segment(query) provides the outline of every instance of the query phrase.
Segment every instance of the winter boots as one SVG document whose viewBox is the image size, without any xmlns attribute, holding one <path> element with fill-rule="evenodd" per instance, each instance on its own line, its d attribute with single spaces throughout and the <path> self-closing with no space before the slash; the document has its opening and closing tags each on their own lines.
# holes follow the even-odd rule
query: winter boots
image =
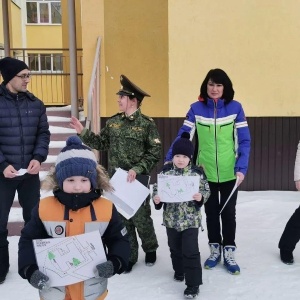
<svg viewBox="0 0 300 300">
<path fill-rule="evenodd" d="M 133 267 L 133 266 L 136 264 L 131 262 L 131 261 L 129 261 L 126 269 L 124 272 L 125 273 L 130 273 L 131 272 Z"/>
<path fill-rule="evenodd" d="M 148 266 L 153 266 L 155 264 L 156 260 L 156 251 L 152 251 L 154 252 L 146 252 L 145 259 L 145 264 Z"/>
<path fill-rule="evenodd" d="M 9 257 L 8 244 L 7 246 L 1 247 L 0 250 L 0 284 L 4 282 L 6 278 L 6 276 L 9 270 Z"/>
<path fill-rule="evenodd" d="M 184 297 L 188 299 L 191 299 L 196 298 L 199 293 L 199 286 L 187 286 L 187 287 L 184 291 Z"/>
<path fill-rule="evenodd" d="M 183 273 L 176 273 L 175 271 L 174 276 L 174 281 L 181 282 L 183 282 L 185 277 Z"/>
<path fill-rule="evenodd" d="M 209 245 L 211 254 L 210 254 L 209 258 L 205 261 L 204 266 L 205 269 L 212 269 L 220 262 L 221 258 L 221 245 L 217 243 L 210 243 Z"/>
<path fill-rule="evenodd" d="M 224 264 L 230 274 L 236 275 L 240 274 L 240 268 L 236 262 L 235 259 L 235 253 L 236 247 L 234 246 L 225 246 L 223 250 L 224 260 Z"/>
<path fill-rule="evenodd" d="M 153 266 L 155 264 L 156 260 L 156 251 L 152 251 L 154 252 L 146 252 L 145 258 L 145 262 L 146 266 Z M 123 272 L 125 273 L 129 273 L 131 272 L 133 267 L 136 264 L 134 263 L 130 261 L 129 261 L 128 265 L 125 271 Z"/>
<path fill-rule="evenodd" d="M 280 249 L 280 257 L 282 262 L 288 265 L 290 265 L 294 263 L 294 260 L 293 253 L 290 251 Z"/>
<path fill-rule="evenodd" d="M 226 268 L 230 274 L 236 275 L 240 274 L 240 269 L 238 265 L 235 260 L 235 253 L 236 247 L 234 246 L 226 246 L 223 248 L 224 264 Z M 204 266 L 205 269 L 213 269 L 220 262 L 221 258 L 221 245 L 217 243 L 210 243 L 209 245 L 211 254 L 210 254 L 209 258 L 205 261 Z"/>
</svg>

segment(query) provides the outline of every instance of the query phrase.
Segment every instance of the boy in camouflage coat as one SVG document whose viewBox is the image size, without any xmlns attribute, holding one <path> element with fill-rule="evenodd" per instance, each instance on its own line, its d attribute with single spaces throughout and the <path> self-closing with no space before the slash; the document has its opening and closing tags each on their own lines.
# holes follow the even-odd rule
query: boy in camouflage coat
<svg viewBox="0 0 300 300">
<path fill-rule="evenodd" d="M 162 173 L 167 175 L 184 176 L 199 176 L 199 192 L 193 195 L 193 200 L 184 202 L 174 203 L 162 203 L 160 197 L 157 193 L 157 183 L 153 188 L 153 199 L 156 210 L 164 206 L 163 219 L 163 224 L 166 228 L 168 239 L 168 244 L 170 249 L 175 281 L 183 281 L 185 277 L 187 287 L 184 292 L 185 298 L 195 298 L 199 292 L 199 287 L 202 283 L 202 273 L 200 255 L 198 244 L 198 239 L 199 227 L 201 227 L 201 213 L 200 208 L 207 200 L 210 194 L 209 186 L 204 173 L 202 169 L 192 165 L 191 160 L 194 150 L 193 145 L 189 139 L 189 133 L 184 132 L 181 137 L 174 143 L 172 153 L 173 159 L 171 163 L 165 164 Z"/>
<path fill-rule="evenodd" d="M 131 182 L 135 180 L 137 174 L 149 175 L 160 159 L 162 154 L 161 142 L 157 128 L 152 118 L 146 116 L 141 113 L 140 106 L 144 97 L 149 95 L 134 84 L 125 76 L 122 74 L 120 80 L 122 87 L 117 93 L 120 113 L 113 116 L 108 120 L 105 127 L 97 135 L 83 127 L 76 117 L 72 117 L 70 125 L 75 129 L 84 143 L 97 150 L 108 150 L 108 167 L 109 175 L 112 176 L 117 168 L 121 168 L 129 172 L 127 180 Z M 149 196 L 144 203 L 132 218 L 128 220 L 120 215 L 127 229 L 129 236 L 131 251 L 127 272 L 131 272 L 133 265 L 138 261 L 138 243 L 136 229 L 142 242 L 141 246 L 146 254 L 145 259 L 146 265 L 151 266 L 156 262 L 156 252 L 158 244 L 151 215 L 150 200 Z"/>
</svg>

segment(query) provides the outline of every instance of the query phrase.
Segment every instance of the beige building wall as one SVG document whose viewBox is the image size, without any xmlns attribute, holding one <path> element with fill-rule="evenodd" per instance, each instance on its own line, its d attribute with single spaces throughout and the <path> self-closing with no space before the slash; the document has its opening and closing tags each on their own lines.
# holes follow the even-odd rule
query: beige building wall
<svg viewBox="0 0 300 300">
<path fill-rule="evenodd" d="M 9 18 L 10 37 L 11 48 L 21 48 L 22 46 L 22 21 L 21 10 L 19 6 L 12 1 L 8 1 L 8 13 L 10 17 Z M 4 45 L 3 23 L 3 18 L 2 1 L 0 4 L 0 42 L 1 46 Z"/>
<path fill-rule="evenodd" d="M 300 72 L 300 20 L 298 16 L 300 5 L 299 0 L 251 0 L 247 1 L 233 0 L 222 1 L 196 0 L 82 0 L 82 27 L 84 82 L 84 90 L 88 90 L 88 78 L 91 71 L 97 36 L 102 35 L 102 45 L 101 116 L 110 116 L 116 112 L 116 91 L 120 88 L 119 79 L 120 74 L 126 75 L 153 97 L 144 99 L 142 109 L 143 113 L 156 117 L 183 117 L 191 103 L 197 100 L 200 86 L 207 72 L 213 68 L 223 68 L 232 79 L 235 92 L 235 98 L 242 103 L 247 116 L 300 116 L 300 102 L 296 99 L 300 92 L 298 80 Z M 287 91 L 293 90 L 291 97 Z"/>
<path fill-rule="evenodd" d="M 36 95 L 38 95 L 43 102 L 47 105 L 65 105 L 70 103 L 66 101 L 69 99 L 68 94 L 69 96 L 68 89 L 66 92 L 66 87 L 61 83 L 66 79 L 61 76 L 44 75 L 42 76 L 33 76 L 30 82 L 29 89 L 31 91 Z M 26 26 L 27 48 L 44 48 L 42 49 L 51 48 L 62 48 L 62 26 L 58 25 L 33 25 L 27 24 Z M 43 53 L 61 53 L 61 51 L 45 50 L 28 50 L 27 52 L 31 54 L 36 53 L 42 54 Z M 67 99 L 63 103 L 62 99 Z M 64 65 L 66 60 L 64 59 Z"/>
<path fill-rule="evenodd" d="M 147 115 L 160 117 L 168 115 L 169 88 L 168 79 L 168 1 L 164 0 L 105 0 L 104 28 L 105 70 L 106 90 L 107 116 L 111 115 L 117 112 L 116 93 L 120 88 L 120 83 L 119 79 L 121 74 L 125 75 L 145 91 L 151 95 L 151 98 L 145 97 L 142 103 L 142 112 Z"/>
<path fill-rule="evenodd" d="M 28 48 L 62 48 L 62 26 L 58 25 L 26 25 L 27 47 Z"/>
<path fill-rule="evenodd" d="M 82 62 L 84 99 L 86 103 L 98 35 L 102 37 L 101 66 L 101 103 L 100 108 L 101 116 L 109 116 L 117 112 L 116 91 L 120 88 L 119 77 L 123 73 L 152 96 L 145 98 L 142 107 L 143 112 L 154 117 L 183 117 L 191 103 L 197 100 L 200 85 L 208 71 L 213 68 L 223 68 L 232 80 L 236 93 L 234 97 L 242 103 L 247 116 L 300 116 L 300 102 L 297 97 L 300 93 L 298 79 L 300 72 L 300 20 L 299 16 L 300 0 L 283 0 L 229 0 L 225 1 L 194 0 L 76 0 L 76 25 L 77 47 L 83 47 L 83 58 Z M 51 34 L 48 26 L 26 25 L 27 47 L 67 47 L 68 43 L 67 35 L 68 23 L 63 14 L 63 29 L 59 26 L 51 26 Z M 12 39 L 12 47 L 21 45 L 20 13 L 17 6 L 10 1 L 10 20 L 13 24 Z M 62 0 L 63 10 L 67 9 L 67 0 Z M 3 36 L 3 28 L 0 34 L 0 43 Z"/>
<path fill-rule="evenodd" d="M 10 2 L 8 7 L 9 13 L 9 15 L 13 17 L 9 19 L 10 23 L 10 39 L 11 47 L 14 48 L 22 48 L 22 20 L 21 11 L 20 7 L 13 2 L 14 1 L 8 1 Z"/>
<path fill-rule="evenodd" d="M 235 98 L 241 102 L 248 116 L 300 116 L 300 86 L 299 82 L 300 70 L 300 20 L 299 16 L 300 8 L 300 1 L 296 0 L 283 1 L 279 0 L 250 0 L 246 1 L 234 0 L 218 1 L 200 0 L 169 0 L 169 89 L 170 93 L 169 104 L 170 116 L 184 116 L 191 102 L 196 101 L 201 83 L 209 70 L 213 68 L 221 68 L 225 70 L 233 81 L 233 85 L 236 92 Z"/>
<path fill-rule="evenodd" d="M 81 2 L 81 22 L 82 36 L 83 58 L 82 66 L 83 68 L 83 83 L 84 103 L 85 111 L 86 113 L 88 95 L 90 84 L 94 61 L 96 52 L 97 40 L 98 37 L 101 37 L 101 64 L 100 83 L 101 93 L 100 112 L 102 116 L 106 116 L 107 103 L 106 101 L 105 68 L 105 51 L 104 47 L 105 43 L 104 34 L 104 0 L 87 0 Z"/>
</svg>

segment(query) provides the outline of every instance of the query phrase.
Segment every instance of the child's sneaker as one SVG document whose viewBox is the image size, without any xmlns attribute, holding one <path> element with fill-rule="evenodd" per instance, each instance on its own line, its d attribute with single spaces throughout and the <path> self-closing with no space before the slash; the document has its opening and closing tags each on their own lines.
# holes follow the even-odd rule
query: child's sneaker
<svg viewBox="0 0 300 300">
<path fill-rule="evenodd" d="M 176 273 L 175 271 L 174 276 L 174 280 L 178 282 L 183 282 L 184 280 L 184 274 L 182 273 Z"/>
<path fill-rule="evenodd" d="M 199 293 L 199 286 L 187 286 L 187 287 L 184 291 L 184 297 L 188 299 L 192 299 L 197 297 Z"/>
<path fill-rule="evenodd" d="M 240 274 L 240 268 L 236 262 L 235 259 L 235 253 L 236 247 L 234 246 L 225 246 L 223 250 L 224 260 L 224 264 L 230 274 L 236 275 Z"/>
<path fill-rule="evenodd" d="M 212 269 L 220 262 L 221 258 L 221 248 L 220 244 L 216 243 L 210 243 L 209 245 L 211 254 L 210 254 L 209 258 L 205 261 L 204 266 L 205 269 Z"/>
<path fill-rule="evenodd" d="M 292 252 L 285 250 L 281 250 L 280 248 L 280 257 L 282 262 L 288 265 L 290 265 L 294 263 L 294 259 L 293 254 Z"/>
</svg>

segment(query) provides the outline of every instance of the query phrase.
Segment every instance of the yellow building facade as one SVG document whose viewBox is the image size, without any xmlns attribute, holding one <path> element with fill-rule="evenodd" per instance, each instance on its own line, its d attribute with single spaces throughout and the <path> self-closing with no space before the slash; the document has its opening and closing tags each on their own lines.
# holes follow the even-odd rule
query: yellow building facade
<svg viewBox="0 0 300 300">
<path fill-rule="evenodd" d="M 242 103 L 247 116 L 300 116 L 300 102 L 296 100 L 300 91 L 300 86 L 297 81 L 300 73 L 300 61 L 298 57 L 300 52 L 300 19 L 298 15 L 300 4 L 299 0 L 251 0 L 247 1 L 233 0 L 222 1 L 192 0 L 75 0 L 76 38 L 77 48 L 82 50 L 79 70 L 83 73 L 81 89 L 85 107 L 90 82 L 98 36 L 102 37 L 101 54 L 101 91 L 100 114 L 105 117 L 113 114 L 117 111 L 116 93 L 120 87 L 119 76 L 123 73 L 152 96 L 143 101 L 142 109 L 145 114 L 155 117 L 183 117 L 192 102 L 197 101 L 201 84 L 208 71 L 213 68 L 223 68 L 232 80 L 235 91 L 235 99 Z M 45 25 L 41 26 L 25 24 L 26 43 L 22 47 L 33 48 L 68 48 L 68 0 L 62 0 L 62 25 Z M 12 26 L 11 40 L 14 47 L 20 47 L 20 41 L 24 31 L 14 16 L 21 14 L 13 0 L 9 1 Z M 59 93 L 68 93 L 68 88 L 60 88 Z M 65 100 L 57 105 L 70 104 L 70 99 Z M 45 103 L 51 106 L 51 100 L 44 99 Z M 0 44 L 4 42 L 0 32 Z M 66 63 L 64 71 L 68 72 Z"/>
</svg>

